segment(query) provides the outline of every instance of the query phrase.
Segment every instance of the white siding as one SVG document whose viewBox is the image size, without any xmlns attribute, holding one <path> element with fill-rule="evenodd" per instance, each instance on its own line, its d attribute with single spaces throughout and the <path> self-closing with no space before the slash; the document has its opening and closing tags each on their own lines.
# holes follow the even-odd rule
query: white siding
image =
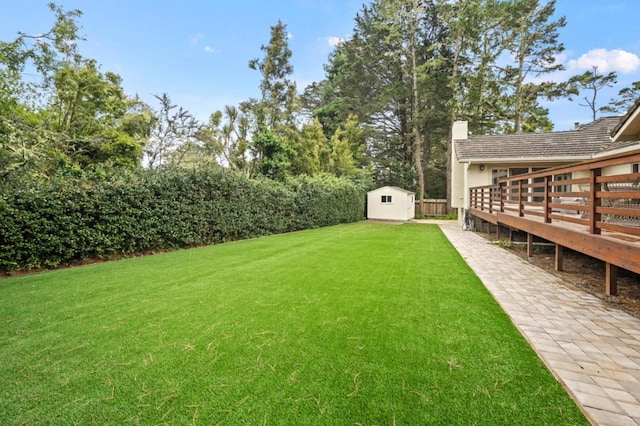
<svg viewBox="0 0 640 426">
<path fill-rule="evenodd" d="M 452 131 L 452 142 L 451 177 L 451 203 L 453 208 L 467 207 L 465 200 L 468 197 L 465 184 L 465 164 L 458 162 L 455 150 L 455 140 L 466 140 L 468 137 L 468 123 L 465 121 L 456 121 L 453 126 Z"/>
</svg>

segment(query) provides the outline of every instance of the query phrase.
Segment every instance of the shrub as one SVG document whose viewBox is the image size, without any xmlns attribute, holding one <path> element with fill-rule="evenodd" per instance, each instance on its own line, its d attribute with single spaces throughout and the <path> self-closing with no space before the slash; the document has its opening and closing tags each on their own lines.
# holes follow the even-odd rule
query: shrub
<svg viewBox="0 0 640 426">
<path fill-rule="evenodd" d="M 364 216 L 364 192 L 350 181 L 327 175 L 295 178 L 285 183 L 266 179 L 252 180 L 222 168 L 166 169 L 158 171 L 85 172 L 80 174 L 61 174 L 47 179 L 32 177 L 8 183 L 0 189 L 0 269 L 9 272 L 19 269 L 56 266 L 91 257 L 105 258 L 117 254 L 127 254 L 152 250 L 171 249 L 231 241 L 361 220 Z"/>
</svg>

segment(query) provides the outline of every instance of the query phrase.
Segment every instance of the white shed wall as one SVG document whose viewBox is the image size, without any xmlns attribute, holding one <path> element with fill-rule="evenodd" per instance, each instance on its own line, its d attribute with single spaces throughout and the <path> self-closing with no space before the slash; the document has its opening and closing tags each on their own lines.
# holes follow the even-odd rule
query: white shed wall
<svg viewBox="0 0 640 426">
<path fill-rule="evenodd" d="M 371 219 L 394 220 L 412 220 L 415 216 L 415 194 L 411 193 L 392 187 L 382 187 L 367 193 L 367 218 Z M 382 196 L 391 196 L 392 202 L 386 203 L 382 203 Z"/>
</svg>

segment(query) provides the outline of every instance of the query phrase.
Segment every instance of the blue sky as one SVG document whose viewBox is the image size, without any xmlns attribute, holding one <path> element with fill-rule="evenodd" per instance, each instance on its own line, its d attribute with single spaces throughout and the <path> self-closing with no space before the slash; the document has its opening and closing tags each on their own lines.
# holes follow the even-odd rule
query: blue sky
<svg viewBox="0 0 640 426">
<path fill-rule="evenodd" d="M 323 66 L 336 41 L 348 37 L 353 27 L 353 19 L 365 0 L 250 0 L 240 1 L 218 0 L 67 0 L 58 2 L 67 10 L 78 8 L 83 11 L 81 33 L 88 39 L 79 46 L 84 56 L 96 59 L 104 71 L 116 71 L 123 79 L 123 85 L 128 94 L 136 94 L 155 107 L 154 94 L 168 93 L 174 102 L 206 120 L 209 114 L 227 104 L 233 105 L 259 94 L 259 72 L 248 69 L 248 60 L 263 56 L 259 46 L 268 43 L 271 26 L 282 20 L 290 34 L 289 45 L 293 52 L 294 77 L 300 91 L 309 83 L 324 78 Z M 561 30 L 561 40 L 567 49 L 558 59 L 568 70 L 552 77 L 559 80 L 584 71 L 597 63 L 601 72 L 619 71 L 619 85 L 601 96 L 603 105 L 620 89 L 640 79 L 640 27 L 636 22 L 640 9 L 639 0 L 557 0 L 557 14 L 567 16 L 567 26 Z M 6 41 L 14 38 L 18 30 L 36 35 L 50 28 L 53 18 L 44 0 L 5 1 L 0 16 L 0 40 Z M 557 130 L 570 129 L 574 122 L 590 122 L 590 111 L 586 108 L 565 100 L 544 104 L 550 111 Z"/>
</svg>

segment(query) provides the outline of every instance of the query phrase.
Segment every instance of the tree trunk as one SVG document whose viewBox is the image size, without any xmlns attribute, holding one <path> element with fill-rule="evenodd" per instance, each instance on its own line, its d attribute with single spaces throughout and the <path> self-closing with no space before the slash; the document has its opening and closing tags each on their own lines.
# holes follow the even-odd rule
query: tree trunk
<svg viewBox="0 0 640 426">
<path fill-rule="evenodd" d="M 423 143 L 421 134 L 418 127 L 419 100 L 419 96 L 417 84 L 417 70 L 416 63 L 415 40 L 412 35 L 411 42 L 412 76 L 412 90 L 413 94 L 412 119 L 412 127 L 414 151 L 414 159 L 418 177 L 418 181 L 419 191 L 418 195 L 419 207 L 419 212 L 421 216 L 424 215 L 424 205 L 423 201 L 425 192 L 425 186 L 424 169 L 422 161 L 423 151 Z"/>
</svg>

